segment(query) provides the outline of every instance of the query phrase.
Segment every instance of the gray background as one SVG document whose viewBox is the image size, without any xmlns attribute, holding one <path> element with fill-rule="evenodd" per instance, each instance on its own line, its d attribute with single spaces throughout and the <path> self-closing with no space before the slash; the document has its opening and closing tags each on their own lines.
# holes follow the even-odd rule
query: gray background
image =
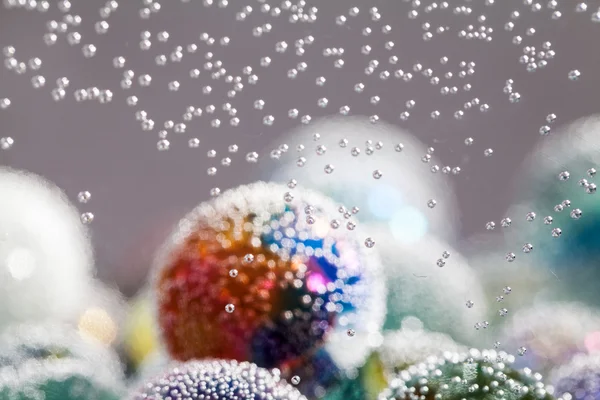
<svg viewBox="0 0 600 400">
<path fill-rule="evenodd" d="M 120 1 L 118 11 L 109 17 L 110 31 L 101 37 L 94 33 L 93 23 L 100 20 L 98 10 L 104 1 L 73 2 L 72 13 L 81 15 L 83 22 L 78 29 L 83 38 L 80 46 L 69 46 L 63 34 L 56 45 L 47 48 L 42 40 L 47 20 L 63 18 L 55 6 L 46 14 L 0 8 L 0 46 L 14 45 L 20 62 L 39 56 L 44 63 L 39 73 L 46 77 L 46 88 L 34 89 L 30 83 L 31 71 L 21 76 L 0 68 L 0 97 L 9 97 L 13 104 L 6 110 L 0 110 L 0 136 L 13 136 L 16 145 L 9 151 L 0 151 L 0 163 L 38 173 L 58 184 L 74 201 L 79 190 L 90 190 L 93 200 L 79 209 L 93 212 L 96 218 L 91 226 L 100 277 L 117 282 L 125 292 L 132 293 L 141 283 L 156 246 L 162 240 L 173 222 L 197 203 L 208 198 L 210 187 L 228 188 L 260 178 L 259 168 L 243 161 L 247 151 L 259 151 L 264 163 L 275 139 L 300 123 L 285 116 L 293 106 L 315 118 L 335 113 L 344 103 L 352 106 L 352 114 L 375 114 L 414 133 L 424 144 L 436 146 L 436 153 L 445 165 L 460 165 L 464 172 L 453 178 L 460 206 L 462 239 L 482 231 L 487 220 L 499 220 L 515 196 L 513 183 L 526 156 L 542 138 L 537 132 L 549 112 L 559 115 L 552 134 L 558 134 L 558 127 L 598 110 L 600 53 L 597 49 L 600 25 L 590 23 L 590 13 L 578 14 L 563 6 L 561 20 L 551 21 L 549 9 L 533 13 L 519 1 L 507 1 L 488 8 L 474 3 L 471 16 L 455 16 L 450 12 L 435 12 L 409 21 L 410 2 L 390 1 L 341 0 L 308 3 L 319 7 L 318 23 L 290 25 L 284 16 L 273 19 L 259 12 L 259 2 L 231 0 L 227 10 L 164 0 L 160 13 L 143 22 L 137 15 L 141 1 Z M 458 61 L 475 61 L 476 73 L 469 80 L 474 90 L 451 97 L 438 94 L 442 84 L 433 87 L 417 72 L 412 82 L 382 81 L 375 76 L 366 77 L 363 71 L 370 59 L 378 59 L 383 66 L 391 54 L 399 55 L 398 67 L 409 72 L 416 61 L 441 73 L 448 69 L 458 74 Z M 241 126 L 232 128 L 220 107 L 226 101 L 224 81 L 212 82 L 209 71 L 203 71 L 200 79 L 192 82 L 187 75 L 190 68 L 202 68 L 207 49 L 198 38 L 203 31 L 216 38 L 229 35 L 232 44 L 209 49 L 235 76 L 249 63 L 260 75 L 259 85 L 247 87 L 231 103 L 237 108 Z M 170 134 L 171 150 L 163 152 L 156 151 L 157 131 L 166 119 L 179 120 L 187 105 L 204 106 L 215 103 L 222 126 L 214 130 L 207 115 L 189 124 L 186 134 Z M 518 61 L 525 43 L 539 48 L 548 39 L 558 55 L 544 69 L 530 75 Z M 127 57 L 127 68 L 154 76 L 152 86 L 142 89 L 136 82 L 129 92 L 118 89 L 122 71 L 112 68 L 112 58 L 119 55 Z M 493 42 L 459 40 L 456 33 L 469 24 L 478 25 L 476 17 L 483 13 L 494 30 Z M 293 82 L 286 78 L 286 72 L 302 60 L 293 53 L 293 41 L 310 33 L 316 39 L 303 58 L 310 68 Z M 72 90 L 94 86 L 114 90 L 114 99 L 111 104 L 76 103 Z M 154 63 L 155 54 L 169 54 L 176 45 L 199 44 L 198 54 L 185 56 L 183 62 L 159 68 Z M 469 111 L 460 122 L 451 115 L 473 96 L 490 105 L 490 112 Z M 217 164 L 234 142 L 240 149 L 229 168 L 221 168 L 215 177 L 206 176 L 206 168 Z M 55 103 L 49 94 L 57 78 L 67 76 L 71 82 L 66 99 Z M 428 20 L 434 29 L 443 23 L 451 32 L 424 43 L 421 25 Z M 321 57 L 324 47 L 344 47 L 344 69 L 333 69 L 334 58 Z M 511 78 L 523 98 L 519 105 L 510 104 L 502 89 L 505 80 Z M 133 114 L 138 109 L 146 110 L 157 126 L 153 132 L 142 131 Z M 335 17 L 355 5 L 361 7 L 361 14 L 341 28 L 334 25 Z M 152 32 L 153 49 L 143 53 L 138 46 L 142 29 Z M 272 22 L 273 32 L 258 39 L 251 35 L 252 26 Z M 504 32 L 503 27 L 513 9 L 522 10 L 514 32 Z M 249 3 L 255 10 L 246 22 L 234 23 L 234 14 Z M 397 118 L 409 98 L 418 102 L 406 123 Z M 82 57 L 81 44 L 94 43 L 99 50 L 93 59 Z M 377 5 L 383 17 L 380 22 L 371 22 L 366 8 Z M 579 68 L 583 76 L 577 83 L 567 80 L 568 70 Z M 274 44 L 285 39 L 290 47 L 284 55 L 275 53 Z M 167 90 L 167 82 L 179 78 L 182 87 L 177 94 Z M 268 105 L 261 113 L 252 108 L 252 101 L 262 97 Z M 163 29 L 171 33 L 168 43 L 159 43 L 154 36 Z M 266 70 L 257 65 L 261 56 L 270 56 L 274 63 Z M 140 99 L 138 107 L 126 107 L 125 97 L 136 94 Z M 368 88 L 361 96 L 352 91 L 353 85 L 362 80 Z M 201 139 L 200 149 L 189 149 L 186 142 L 191 136 Z M 277 121 L 271 128 L 262 124 L 263 115 L 273 114 Z M 328 79 L 326 86 L 318 89 L 313 81 L 322 74 Z M 524 36 L 523 46 L 511 45 L 511 38 L 518 33 Z M 359 49 L 365 43 L 374 47 L 370 56 L 361 55 Z M 321 110 L 315 102 L 324 95 L 331 106 Z M 369 104 L 368 97 L 378 94 L 383 99 L 377 107 Z M 386 39 L 396 42 L 392 53 L 382 48 Z M 380 32 L 383 24 L 390 24 L 394 30 L 386 37 Z M 371 25 L 374 33 L 368 37 L 361 36 L 361 28 Z M 435 108 L 443 114 L 437 122 L 428 117 Z M 202 95 L 202 85 L 214 86 L 211 96 Z M 495 156 L 484 160 L 483 150 L 493 147 Z M 470 135 L 476 142 L 468 151 L 463 142 Z M 438 60 L 443 56 L 451 58 L 447 68 L 441 67 Z M 215 160 L 205 157 L 209 148 L 218 151 Z M 524 35 L 528 26 L 538 30 L 532 38 Z M 449 84 L 461 86 L 466 82 L 455 77 Z"/>
</svg>

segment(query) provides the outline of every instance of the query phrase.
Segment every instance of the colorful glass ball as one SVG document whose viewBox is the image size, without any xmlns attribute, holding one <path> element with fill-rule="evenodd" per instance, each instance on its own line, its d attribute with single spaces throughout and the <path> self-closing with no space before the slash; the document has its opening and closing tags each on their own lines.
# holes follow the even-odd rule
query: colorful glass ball
<svg viewBox="0 0 600 400">
<path fill-rule="evenodd" d="M 324 344 L 336 348 L 352 346 L 353 352 L 337 352 L 352 355 L 353 361 L 364 362 L 368 350 L 360 361 L 362 341 L 352 341 L 345 332 L 352 329 L 358 333 L 377 334 L 382 326 L 385 309 L 385 293 L 379 260 L 375 250 L 366 246 L 356 231 L 335 228 L 332 220 L 340 217 L 337 205 L 321 194 L 260 182 L 228 191 L 212 201 L 200 205 L 183 219 L 156 259 L 155 276 L 156 303 L 158 322 L 166 349 L 173 358 L 183 362 L 191 359 L 214 358 L 249 361 L 266 368 L 291 368 L 299 358 L 309 355 Z"/>
</svg>

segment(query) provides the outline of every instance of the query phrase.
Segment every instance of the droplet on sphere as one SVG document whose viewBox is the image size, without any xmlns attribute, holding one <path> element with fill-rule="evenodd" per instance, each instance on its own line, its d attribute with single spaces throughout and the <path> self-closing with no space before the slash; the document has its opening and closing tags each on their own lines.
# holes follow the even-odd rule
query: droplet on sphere
<svg viewBox="0 0 600 400">
<path fill-rule="evenodd" d="M 237 277 L 238 275 L 238 270 L 236 269 L 231 269 L 229 272 L 229 276 L 233 278 Z"/>
<path fill-rule="evenodd" d="M 380 179 L 382 176 L 383 175 L 381 171 L 379 170 L 375 170 L 373 173 L 373 178 L 378 179 Z"/>
<path fill-rule="evenodd" d="M 428 200 L 427 205 L 430 209 L 432 209 L 437 205 L 437 201 L 433 199 L 429 199 L 431 200 Z"/>
<path fill-rule="evenodd" d="M 375 246 L 375 242 L 372 238 L 368 237 L 369 238 L 366 238 L 364 243 L 367 248 L 373 248 Z"/>
<path fill-rule="evenodd" d="M 470 300 L 467 300 L 465 304 L 467 308 L 472 308 L 474 306 L 474 302 Z"/>
<path fill-rule="evenodd" d="M 531 243 L 528 243 L 524 244 L 522 249 L 524 253 L 530 253 L 533 249 L 533 245 Z"/>
<path fill-rule="evenodd" d="M 225 311 L 228 313 L 233 313 L 235 309 L 235 306 L 232 304 L 227 304 L 225 307 Z"/>
<path fill-rule="evenodd" d="M 580 219 L 582 215 L 582 211 L 580 209 L 576 208 L 571 211 L 570 216 L 573 219 Z"/>
<path fill-rule="evenodd" d="M 445 266 L 446 262 L 442 259 L 439 259 L 436 261 L 436 265 L 441 268 Z"/>
<path fill-rule="evenodd" d="M 511 287 L 507 286 L 503 288 L 503 293 L 507 295 L 511 293 L 512 291 Z"/>
<path fill-rule="evenodd" d="M 520 356 L 524 356 L 527 351 L 526 347 L 523 347 L 523 346 L 518 349 L 518 355 Z"/>
<path fill-rule="evenodd" d="M 355 336 L 355 331 L 353 329 L 349 329 L 347 330 L 347 334 L 350 338 L 351 337 Z"/>
<path fill-rule="evenodd" d="M 297 385 L 301 382 L 301 378 L 298 376 L 296 375 L 291 378 L 291 380 L 292 384 Z"/>
</svg>

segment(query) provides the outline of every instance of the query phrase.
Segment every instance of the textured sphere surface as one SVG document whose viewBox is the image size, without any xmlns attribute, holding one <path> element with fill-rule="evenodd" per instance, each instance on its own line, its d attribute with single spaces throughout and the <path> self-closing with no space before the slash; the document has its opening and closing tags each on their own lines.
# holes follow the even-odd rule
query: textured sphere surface
<svg viewBox="0 0 600 400">
<path fill-rule="evenodd" d="M 448 352 L 439 357 L 433 356 L 423 363 L 411 366 L 398 374 L 390 382 L 390 386 L 379 395 L 379 400 L 429 400 L 450 399 L 454 400 L 467 399 L 506 399 L 549 400 L 554 399 L 542 381 L 542 376 L 527 369 L 521 371 L 511 368 L 515 357 L 503 352 L 497 352 L 493 350 L 485 350 L 481 351 L 473 349 L 463 354 Z"/>
<path fill-rule="evenodd" d="M 160 400 L 208 399 L 215 400 L 239 400 L 243 399 L 286 400 L 307 400 L 300 392 L 280 377 L 277 370 L 271 371 L 259 367 L 252 363 L 220 360 L 205 360 L 174 364 L 164 373 L 146 383 L 137 393 L 133 393 L 130 397 L 131 400 L 141 400 L 145 399 Z"/>
<path fill-rule="evenodd" d="M 445 352 L 464 352 L 468 349 L 456 343 L 452 338 L 445 334 L 427 331 L 423 329 L 412 329 L 402 328 L 401 330 L 385 332 L 383 343 L 379 351 L 381 359 L 387 371 L 396 373 L 407 368 L 411 365 L 423 362 L 430 356 L 441 356 Z"/>
<path fill-rule="evenodd" d="M 351 346 L 354 350 L 351 361 L 361 363 L 368 354 L 366 343 L 354 341 L 346 333 L 350 328 L 360 333 L 377 333 L 381 327 L 385 310 L 385 292 L 380 265 L 375 249 L 367 248 L 357 233 L 333 229 L 329 221 L 338 214 L 337 206 L 330 200 L 314 192 L 290 189 L 276 184 L 256 183 L 225 192 L 215 200 L 202 204 L 183 219 L 157 259 L 155 283 L 158 320 L 165 346 L 173 358 L 182 361 L 203 358 L 219 358 L 255 362 L 258 366 L 284 368 L 295 360 L 310 353 L 324 343 L 333 348 Z"/>
</svg>

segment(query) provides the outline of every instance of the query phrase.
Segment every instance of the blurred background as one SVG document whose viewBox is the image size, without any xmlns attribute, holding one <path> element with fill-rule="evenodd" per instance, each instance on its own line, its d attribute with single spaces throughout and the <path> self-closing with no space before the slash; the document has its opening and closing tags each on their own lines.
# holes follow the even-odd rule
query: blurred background
<svg viewBox="0 0 600 400">
<path fill-rule="evenodd" d="M 158 248 L 165 242 L 181 218 L 196 206 L 237 186 L 263 180 L 318 190 L 342 206 L 337 227 L 351 232 L 359 223 L 364 244 L 381 256 L 382 273 L 376 276 L 388 285 L 383 335 L 362 340 L 374 351 L 352 377 L 350 386 L 341 385 L 327 396 L 346 398 L 356 382 L 369 399 L 381 390 L 381 369 L 397 371 L 442 350 L 463 351 L 469 346 L 503 349 L 519 356 L 510 363 L 554 376 L 552 382 L 562 382 L 574 371 L 599 371 L 596 357 L 584 358 L 600 351 L 599 270 L 600 209 L 594 181 L 600 158 L 600 52 L 596 51 L 600 30 L 598 2 L 468 1 L 433 2 L 376 0 L 282 1 L 249 0 L 85 1 L 4 0 L 0 9 L 0 46 L 4 65 L 0 70 L 0 167 L 0 201 L 0 283 L 2 328 L 12 322 L 76 319 L 79 332 L 88 332 L 107 347 L 115 347 L 138 379 L 166 366 L 168 358 L 156 332 L 155 289 L 147 284 Z M 312 354 L 312 379 L 333 362 L 328 352 Z M 45 263 L 37 276 L 27 254 L 13 249 L 31 248 Z M 32 176 L 18 177 L 7 168 L 30 171 L 58 187 Z M 308 379 L 312 397 L 322 397 Z M 471 356 L 486 363 L 488 353 Z M 15 310 L 23 304 L 26 310 L 20 317 Z M 343 337 L 357 334 L 343 329 Z"/>
<path fill-rule="evenodd" d="M 260 11 L 261 2 L 231 2 L 226 9 L 171 1 L 146 20 L 139 17 L 142 1 L 118 2 L 118 10 L 105 19 L 110 27 L 106 34 L 97 35 L 94 27 L 106 2 L 93 0 L 73 3 L 68 13 L 81 16 L 82 24 L 58 35 L 57 43 L 47 47 L 43 39 L 49 21 L 62 21 L 65 14 L 53 3 L 46 13 L 12 8 L 0 9 L 0 35 L 2 46 L 14 46 L 19 62 L 38 57 L 44 62 L 38 72 L 30 69 L 21 75 L 4 68 L 0 70 L 0 97 L 11 99 L 11 106 L 0 111 L 0 134 L 14 138 L 12 149 L 0 152 L 0 164 L 35 172 L 58 184 L 74 201 L 81 190 L 89 191 L 94 199 L 80 209 L 95 214 L 91 228 L 98 275 L 131 295 L 139 288 L 156 247 L 181 215 L 208 197 L 211 187 L 223 189 L 265 178 L 264 171 L 243 159 L 248 152 L 260 153 L 260 167 L 275 170 L 283 163 L 295 161 L 295 154 L 284 154 L 278 162 L 268 158 L 272 149 L 286 141 L 285 134 L 299 125 L 302 114 L 314 120 L 339 113 L 339 108 L 348 104 L 354 117 L 377 115 L 381 121 L 408 132 L 426 147 L 436 148 L 432 164 L 411 164 L 403 173 L 410 175 L 422 172 L 426 179 L 431 165 L 461 167 L 460 175 L 443 176 L 457 197 L 452 223 L 456 225 L 454 242 L 460 247 L 463 240 L 482 234 L 496 237 L 499 230 L 486 232 L 486 222 L 503 218 L 518 190 L 514 180 L 523 175 L 522 163 L 537 143 L 546 140 L 538 132 L 550 112 L 557 115 L 551 135 L 563 135 L 567 124 L 597 111 L 599 78 L 595 72 L 600 56 L 593 48 L 599 25 L 591 23 L 592 4 L 587 13 L 576 13 L 571 5 L 559 7 L 563 15 L 555 21 L 546 3 L 538 13 L 525 4 L 498 2 L 491 7 L 475 2 L 451 2 L 449 9 L 426 13 L 422 4 L 418 18 L 408 19 L 411 2 L 369 1 L 316 3 L 320 21 L 332 21 L 344 13 L 349 20 L 342 28 L 325 22 L 288 24 L 284 15 L 272 22 L 272 32 L 255 37 L 251 30 L 273 18 Z M 261 75 L 257 85 L 249 85 L 233 99 L 226 98 L 225 82 L 211 82 L 203 54 L 210 50 L 234 76 L 249 65 Z M 180 121 L 188 106 L 204 108 L 214 104 L 216 112 L 187 123 L 186 133 L 171 133 L 169 151 L 157 151 L 158 132 L 166 120 Z M 544 41 L 550 41 L 557 54 L 544 68 L 530 74 L 519 60 L 526 45 L 541 50 Z M 113 101 L 104 105 L 94 101 L 76 102 L 73 91 L 93 87 L 112 90 Z M 469 25 L 493 27 L 493 41 L 459 39 L 458 33 Z M 182 61 L 157 67 L 155 57 L 162 53 L 168 57 L 177 46 L 184 46 Z M 51 91 L 62 76 L 71 81 L 64 100 L 53 101 Z M 301 57 L 294 55 L 294 42 L 311 34 L 316 42 Z M 514 91 L 521 94 L 520 104 L 512 104 L 502 89 L 506 80 L 514 79 Z M 155 124 L 153 131 L 143 131 L 134 114 L 142 109 Z M 229 101 L 236 110 L 240 126 L 232 127 L 221 105 Z M 125 70 L 133 70 L 136 76 L 130 90 L 119 89 Z M 475 63 L 474 73 L 463 79 L 458 77 L 460 61 Z M 441 81 L 436 85 L 412 67 L 432 68 Z M 234 24 L 235 15 L 249 4 L 254 10 L 247 20 Z M 140 49 L 141 32 L 150 31 L 152 46 L 147 52 Z M 303 60 L 309 67 L 292 80 L 286 73 Z M 324 48 L 345 48 L 343 57 L 322 57 Z M 415 76 L 408 83 L 392 76 L 398 68 Z M 92 59 L 82 56 L 83 46 L 91 43 L 98 49 Z M 35 75 L 45 76 L 46 86 L 36 90 L 30 81 Z M 580 69 L 583 78 L 575 84 L 566 77 L 571 69 Z M 152 75 L 152 85 L 141 88 L 136 78 L 147 73 Z M 363 72 L 372 59 L 382 64 L 372 76 Z M 452 8 L 466 5 L 472 9 L 471 15 L 454 15 Z M 69 45 L 67 32 L 80 32 L 80 44 Z M 281 55 L 275 51 L 276 42 L 286 41 L 290 49 Z M 372 22 L 368 8 L 379 7 L 382 19 Z M 461 88 L 459 94 L 440 95 L 443 86 Z M 123 69 L 113 68 L 113 58 L 121 56 L 127 60 Z M 210 47 L 199 39 L 204 31 L 217 41 Z M 424 23 L 428 23 L 434 39 L 423 41 Z M 274 60 L 269 68 L 260 68 L 260 58 L 268 56 Z M 168 91 L 168 83 L 178 79 L 182 87 L 176 92 Z M 465 111 L 462 104 L 478 97 L 480 104 Z M 355 5 L 362 10 L 358 17 L 348 17 L 348 10 Z M 198 54 L 187 54 L 185 45 L 197 43 Z M 156 35 L 163 30 L 169 33 L 168 42 L 159 42 Z M 127 106 L 128 95 L 140 98 L 136 107 Z M 201 69 L 201 79 L 190 79 L 189 70 Z M 378 73 L 388 69 L 393 78 L 381 81 Z M 328 79 L 323 88 L 314 84 L 319 75 Z M 262 111 L 252 107 L 257 98 L 265 101 Z M 276 118 L 271 127 L 263 124 L 264 115 Z M 190 138 L 200 139 L 198 148 L 188 148 Z M 231 157 L 230 168 L 218 164 L 223 157 Z M 325 109 L 316 104 L 322 96 L 330 101 Z M 298 118 L 288 118 L 288 109 L 299 109 Z M 296 136 L 308 146 L 312 134 Z M 512 33 L 503 28 L 510 20 L 516 24 Z M 225 35 L 232 39 L 227 47 L 218 43 Z M 239 152 L 228 155 L 227 148 L 236 143 Z M 355 93 L 354 85 L 363 82 L 364 93 Z M 380 28 L 389 23 L 393 29 L 386 36 Z M 346 61 L 340 70 L 333 65 L 336 58 Z M 373 32 L 368 38 L 362 34 L 363 27 L 371 27 Z M 219 169 L 214 177 L 205 172 L 213 165 Z M 520 34 L 524 41 L 515 46 L 511 39 Z M 392 52 L 384 48 L 386 40 L 395 43 Z M 221 120 L 220 128 L 211 127 L 213 117 Z M 465 112 L 461 120 L 453 118 L 457 109 Z M 367 56 L 360 52 L 365 44 L 372 48 Z M 214 86 L 211 94 L 203 94 L 203 86 Z M 380 104 L 370 104 L 371 96 L 380 96 Z M 448 33 L 436 34 L 437 27 L 448 27 Z M 387 63 L 391 55 L 397 55 L 397 65 Z M 408 110 L 411 116 L 404 122 L 399 115 Z M 429 117 L 436 109 L 442 115 L 438 120 Z M 531 26 L 537 31 L 532 37 L 524 33 Z M 466 82 L 473 86 L 469 93 L 461 90 Z M 489 104 L 489 112 L 479 112 L 481 104 Z M 486 158 L 483 150 L 493 148 L 493 156 Z M 406 109 L 406 101 L 414 100 L 414 109 Z M 510 17 L 516 9 L 522 14 L 517 20 Z M 430 197 L 443 196 L 443 190 L 433 191 Z M 471 136 L 474 145 L 467 147 L 463 142 Z M 450 80 L 443 77 L 448 70 L 455 75 Z M 206 157 L 209 150 L 216 151 L 216 158 Z M 476 22 L 479 15 L 486 15 L 483 23 Z M 442 56 L 449 60 L 445 66 L 440 63 Z"/>
</svg>

